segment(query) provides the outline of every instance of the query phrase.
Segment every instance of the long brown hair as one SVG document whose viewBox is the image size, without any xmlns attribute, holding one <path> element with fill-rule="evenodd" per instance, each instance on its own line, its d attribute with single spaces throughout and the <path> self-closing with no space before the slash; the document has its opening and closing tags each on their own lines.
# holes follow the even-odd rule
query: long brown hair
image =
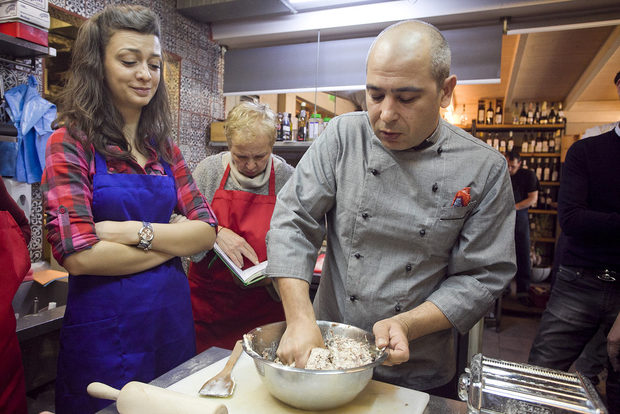
<svg viewBox="0 0 620 414">
<path fill-rule="evenodd" d="M 108 6 L 85 22 L 80 28 L 74 45 L 68 81 L 60 96 L 60 111 L 56 121 L 56 126 L 65 126 L 74 137 L 84 139 L 87 144 L 93 144 L 94 148 L 107 158 L 131 159 L 131 149 L 123 134 L 124 119 L 114 105 L 104 78 L 104 55 L 106 47 L 115 31 L 129 30 L 144 34 L 150 34 L 160 37 L 160 25 L 156 14 L 145 6 L 123 6 Z M 143 154 L 148 154 L 146 147 L 152 145 L 165 161 L 170 161 L 172 152 L 169 139 L 171 128 L 171 115 L 167 91 L 164 80 L 162 66 L 162 76 L 156 92 L 151 100 L 142 110 L 137 132 L 136 149 Z M 108 144 L 121 147 L 121 153 L 111 152 L 107 149 Z"/>
</svg>

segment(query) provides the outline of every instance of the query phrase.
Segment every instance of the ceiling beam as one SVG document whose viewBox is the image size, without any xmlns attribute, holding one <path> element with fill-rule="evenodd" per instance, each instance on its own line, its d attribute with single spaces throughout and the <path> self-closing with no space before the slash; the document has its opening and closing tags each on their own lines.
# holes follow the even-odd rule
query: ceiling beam
<svg viewBox="0 0 620 414">
<path fill-rule="evenodd" d="M 528 37 L 528 34 L 521 34 L 516 36 L 518 36 L 517 43 L 512 60 L 512 64 L 509 72 L 506 86 L 506 90 L 504 94 L 505 99 L 504 106 L 505 108 L 509 108 L 512 106 L 512 102 L 516 83 L 518 75 L 518 70 L 521 66 Z"/>
<path fill-rule="evenodd" d="M 568 94 L 565 100 L 565 111 L 570 111 L 581 96 L 600 71 L 607 63 L 612 56 L 620 47 L 620 26 L 617 26 L 611 33 L 605 42 L 598 51 L 597 53 Z"/>
</svg>

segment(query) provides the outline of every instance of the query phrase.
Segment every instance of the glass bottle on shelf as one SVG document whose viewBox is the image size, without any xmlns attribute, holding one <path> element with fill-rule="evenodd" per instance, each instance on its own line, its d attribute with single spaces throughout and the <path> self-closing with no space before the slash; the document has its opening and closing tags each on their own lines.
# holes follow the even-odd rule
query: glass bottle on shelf
<svg viewBox="0 0 620 414">
<path fill-rule="evenodd" d="M 276 130 L 276 141 L 282 141 L 283 139 L 283 132 L 282 128 L 283 120 L 283 115 L 282 111 L 277 113 Z"/>
<path fill-rule="evenodd" d="M 519 124 L 519 119 L 520 115 L 519 106 L 518 102 L 515 102 L 513 107 L 512 114 L 512 124 Z"/>
<path fill-rule="evenodd" d="M 529 152 L 527 136 L 526 134 L 523 139 L 523 141 L 521 147 L 521 153 L 527 153 Z"/>
<path fill-rule="evenodd" d="M 562 103 L 561 100 L 558 104 L 558 109 L 557 118 L 556 122 L 560 124 L 564 124 L 566 121 L 565 115 L 563 109 Z"/>
<path fill-rule="evenodd" d="M 509 136 L 507 144 L 507 151 L 510 152 L 512 151 L 514 147 L 514 143 L 513 132 L 511 129 L 509 132 Z"/>
<path fill-rule="evenodd" d="M 555 142 L 555 152 L 558 153 L 560 152 L 561 142 L 562 131 L 563 130 L 560 129 L 556 130 L 554 138 Z"/>
<path fill-rule="evenodd" d="M 478 103 L 478 109 L 477 120 L 478 124 L 484 124 L 485 120 L 485 109 L 484 102 L 483 100 L 479 100 Z"/>
<path fill-rule="evenodd" d="M 463 104 L 460 119 L 460 125 L 464 126 L 468 124 L 468 117 L 466 112 L 466 108 L 465 104 Z"/>
<path fill-rule="evenodd" d="M 541 150 L 544 154 L 545 153 L 549 152 L 549 137 L 547 133 L 544 133 L 543 135 L 542 142 L 542 146 Z"/>
<path fill-rule="evenodd" d="M 531 135 L 530 133 L 529 149 L 531 153 L 537 152 L 535 151 L 536 145 L 536 140 L 534 134 L 532 133 Z"/>
<path fill-rule="evenodd" d="M 533 103 L 531 102 L 529 102 L 528 110 L 527 115 L 527 124 L 531 124 L 530 125 L 534 123 L 534 110 Z"/>
<path fill-rule="evenodd" d="M 551 132 L 548 136 L 548 152 L 551 153 L 555 153 L 555 139 L 552 134 Z"/>
<path fill-rule="evenodd" d="M 503 115 L 502 100 L 498 99 L 496 101 L 495 115 L 494 122 L 495 124 L 499 125 L 503 124 Z"/>
<path fill-rule="evenodd" d="M 282 140 L 286 141 L 291 140 L 291 114 L 286 112 L 283 113 L 282 132 Z"/>
<path fill-rule="evenodd" d="M 525 125 L 527 122 L 527 117 L 528 119 L 527 113 L 525 107 L 525 102 L 523 102 L 522 105 L 521 111 L 519 117 L 519 122 L 517 122 L 521 125 Z"/>
<path fill-rule="evenodd" d="M 555 103 L 552 103 L 551 106 L 548 117 L 548 123 L 550 124 L 554 124 L 557 122 L 556 118 Z"/>
<path fill-rule="evenodd" d="M 523 158 L 521 168 L 526 170 L 530 168 L 529 167 L 527 163 L 527 161 L 528 160 L 524 159 Z"/>
<path fill-rule="evenodd" d="M 546 188 L 546 205 L 548 209 L 552 209 L 554 208 L 553 203 L 554 205 L 553 200 L 551 188 L 547 187 L 549 188 Z"/>
<path fill-rule="evenodd" d="M 536 139 L 535 143 L 534 152 L 538 153 L 543 152 L 542 149 L 542 137 L 540 132 L 539 131 L 536 135 Z"/>
<path fill-rule="evenodd" d="M 542 181 L 542 174 L 543 170 L 541 158 L 538 158 L 536 163 L 536 167 L 535 172 L 537 178 L 539 182 Z"/>
<path fill-rule="evenodd" d="M 551 177 L 551 168 L 548 157 L 547 159 L 546 157 L 545 160 L 543 171 L 543 181 L 550 181 Z"/>
<path fill-rule="evenodd" d="M 499 138 L 497 133 L 495 133 L 493 139 L 493 145 L 494 149 L 498 150 L 499 152 Z"/>
<path fill-rule="evenodd" d="M 553 158 L 553 163 L 551 175 L 551 181 L 553 182 L 557 182 L 559 179 L 559 169 L 557 161 L 557 158 Z"/>
<path fill-rule="evenodd" d="M 486 124 L 491 125 L 493 124 L 494 116 L 494 111 L 492 105 L 492 100 L 489 100 L 488 105 L 486 112 L 486 116 L 485 120 Z"/>
<path fill-rule="evenodd" d="M 307 116 L 306 103 L 302 101 L 300 112 L 298 118 L 297 141 L 305 141 L 307 138 L 307 128 L 308 130 L 307 121 Z"/>
<path fill-rule="evenodd" d="M 539 102 L 536 102 L 536 104 L 534 112 L 534 124 L 540 124 L 541 117 L 541 113 L 540 109 Z"/>
<path fill-rule="evenodd" d="M 540 115 L 540 124 L 547 124 L 548 122 L 548 113 L 549 113 L 547 105 L 547 101 L 543 101 L 542 104 Z"/>
<path fill-rule="evenodd" d="M 507 152 L 507 143 L 505 139 L 503 137 L 500 141 L 499 146 L 499 151 L 504 154 Z"/>
</svg>

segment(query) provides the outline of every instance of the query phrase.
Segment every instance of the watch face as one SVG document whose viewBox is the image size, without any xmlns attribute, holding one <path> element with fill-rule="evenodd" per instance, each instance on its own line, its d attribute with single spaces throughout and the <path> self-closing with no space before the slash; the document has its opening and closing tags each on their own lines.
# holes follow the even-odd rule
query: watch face
<svg viewBox="0 0 620 414">
<path fill-rule="evenodd" d="M 151 241 L 153 239 L 154 235 L 153 229 L 150 227 L 143 227 L 140 232 L 140 236 L 141 240 L 146 241 Z"/>
</svg>

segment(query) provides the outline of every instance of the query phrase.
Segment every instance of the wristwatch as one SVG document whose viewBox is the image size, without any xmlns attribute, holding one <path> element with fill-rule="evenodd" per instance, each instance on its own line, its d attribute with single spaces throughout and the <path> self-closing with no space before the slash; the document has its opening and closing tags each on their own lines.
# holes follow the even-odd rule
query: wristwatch
<svg viewBox="0 0 620 414">
<path fill-rule="evenodd" d="M 143 225 L 138 232 L 139 240 L 137 247 L 142 249 L 146 252 L 151 249 L 151 244 L 154 237 L 154 232 L 151 223 L 143 221 Z"/>
</svg>

